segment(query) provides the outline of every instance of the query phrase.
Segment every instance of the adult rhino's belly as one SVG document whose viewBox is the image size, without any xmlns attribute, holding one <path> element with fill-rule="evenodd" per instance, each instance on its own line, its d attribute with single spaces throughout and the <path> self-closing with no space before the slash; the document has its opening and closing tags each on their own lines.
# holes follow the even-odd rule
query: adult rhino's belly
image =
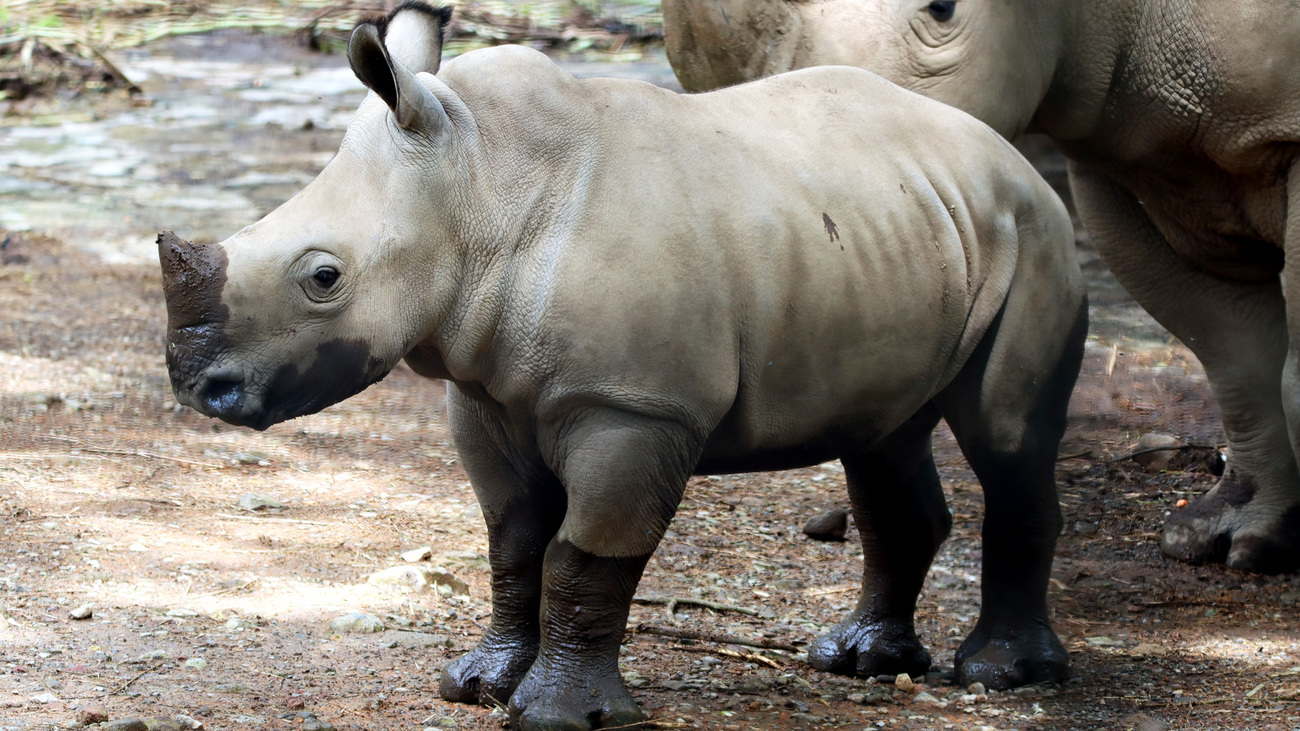
<svg viewBox="0 0 1300 731">
<path fill-rule="evenodd" d="M 1194 266 L 1210 274 L 1235 281 L 1265 281 L 1276 278 L 1283 264 L 1282 244 L 1285 226 L 1286 190 L 1283 176 L 1272 168 L 1250 174 L 1232 173 L 1207 158 L 1179 164 L 1170 163 L 1155 173 L 1115 171 L 1112 176 L 1133 193 L 1148 216 L 1174 251 Z"/>
</svg>

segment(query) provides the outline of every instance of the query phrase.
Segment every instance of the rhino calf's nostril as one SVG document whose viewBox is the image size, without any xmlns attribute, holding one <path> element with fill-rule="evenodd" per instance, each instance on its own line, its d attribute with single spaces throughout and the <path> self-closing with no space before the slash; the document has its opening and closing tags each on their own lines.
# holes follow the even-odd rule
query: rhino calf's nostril
<svg viewBox="0 0 1300 731">
<path fill-rule="evenodd" d="M 213 377 L 208 380 L 204 386 L 201 395 L 201 399 L 210 411 L 217 413 L 224 413 L 238 408 L 243 400 L 242 379 L 223 377 Z"/>
</svg>

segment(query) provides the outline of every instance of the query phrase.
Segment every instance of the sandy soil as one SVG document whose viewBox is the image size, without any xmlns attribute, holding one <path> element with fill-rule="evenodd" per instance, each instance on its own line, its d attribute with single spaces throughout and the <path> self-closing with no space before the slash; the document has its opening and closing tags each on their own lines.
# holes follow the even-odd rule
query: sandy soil
<svg viewBox="0 0 1300 731">
<path fill-rule="evenodd" d="M 402 369 L 343 405 L 259 433 L 223 425 L 174 404 L 162 360 L 163 304 L 155 268 L 108 264 L 41 235 L 0 232 L 0 588 L 0 730 L 66 728 L 97 712 L 117 721 L 187 717 L 212 729 L 500 729 L 500 710 L 446 704 L 436 694 L 439 667 L 474 644 L 490 617 L 485 530 L 445 425 L 443 387 Z M 733 609 L 638 603 L 622 662 L 634 695 L 661 728 L 1160 729 L 1289 729 L 1300 724 L 1300 652 L 1293 617 L 1300 586 L 1296 578 L 1259 576 L 1173 562 L 1158 552 L 1159 529 L 1168 510 L 1212 486 L 1213 449 L 1188 451 L 1161 473 L 1122 459 L 1142 434 L 1156 430 L 1212 446 L 1223 438 L 1203 374 L 1184 346 L 1129 337 L 1123 294 L 1098 288 L 1098 328 L 1090 343 L 1058 472 L 1066 522 L 1051 583 L 1055 627 L 1072 654 L 1074 676 L 1065 686 L 982 696 L 951 684 L 952 653 L 977 617 L 981 492 L 947 432 L 936 435 L 938 459 L 956 524 L 921 597 L 916 624 L 937 665 L 914 689 L 812 672 L 797 652 L 673 639 L 650 633 L 661 627 L 802 645 L 839 620 L 854 601 L 862 554 L 852 530 L 846 543 L 812 542 L 799 529 L 809 516 L 846 503 L 838 464 L 787 472 L 693 480 L 668 536 L 645 573 L 641 596 L 707 600 Z M 432 561 L 466 583 L 467 593 L 367 583 L 371 573 L 403 563 L 399 553 L 429 545 Z M 374 614 L 386 627 L 378 634 L 334 633 L 330 621 L 351 611 Z M 279 511 L 248 512 L 235 505 L 244 494 L 267 496 L 287 506 Z M 93 616 L 70 619 L 85 604 Z"/>
</svg>

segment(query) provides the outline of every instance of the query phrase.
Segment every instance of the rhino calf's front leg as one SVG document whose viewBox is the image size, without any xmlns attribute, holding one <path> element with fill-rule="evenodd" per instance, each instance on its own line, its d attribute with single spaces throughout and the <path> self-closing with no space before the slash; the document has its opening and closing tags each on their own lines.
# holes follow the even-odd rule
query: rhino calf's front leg
<svg viewBox="0 0 1300 731">
<path fill-rule="evenodd" d="M 511 718 L 519 729 L 574 729 L 627 726 L 645 717 L 624 686 L 618 670 L 618 654 L 636 586 L 649 559 L 674 514 L 700 450 L 684 428 L 672 423 L 612 409 L 592 412 L 557 434 L 555 464 L 569 498 L 563 525 L 546 550 L 542 581 L 539 654 L 510 701 Z"/>
<path fill-rule="evenodd" d="M 441 696 L 448 701 L 505 706 L 537 656 L 540 639 L 539 611 L 541 604 L 544 553 L 564 518 L 565 496 L 558 479 L 538 457 L 518 450 L 489 404 L 478 401 L 453 386 L 448 397 L 449 414 L 463 463 L 469 474 L 487 524 L 492 581 L 492 616 L 490 626 L 476 647 L 445 667 L 438 684 Z"/>
</svg>

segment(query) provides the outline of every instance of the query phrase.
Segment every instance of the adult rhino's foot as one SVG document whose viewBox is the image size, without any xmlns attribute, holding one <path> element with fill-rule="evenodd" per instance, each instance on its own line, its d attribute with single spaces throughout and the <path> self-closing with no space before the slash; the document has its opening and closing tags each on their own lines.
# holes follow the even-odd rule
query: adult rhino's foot
<svg viewBox="0 0 1300 731">
<path fill-rule="evenodd" d="M 987 628 L 981 622 L 959 648 L 955 657 L 955 673 L 959 685 L 966 686 L 979 681 L 988 689 L 1002 690 L 1043 682 L 1063 683 L 1068 677 L 1069 655 L 1045 620 L 1041 622 L 1030 621 L 1015 627 Z"/>
<path fill-rule="evenodd" d="M 1288 496 L 1267 495 L 1257 490 L 1249 477 L 1234 472 L 1230 466 L 1228 472 L 1216 486 L 1202 497 L 1170 516 L 1164 527 L 1162 551 L 1171 557 L 1194 563 L 1224 563 L 1233 568 L 1263 573 L 1279 573 L 1300 570 L 1300 505 Z"/>
<path fill-rule="evenodd" d="M 900 674 L 921 675 L 928 671 L 932 658 L 919 641 L 910 620 L 886 620 L 868 621 L 860 612 L 856 612 L 831 631 L 815 640 L 808 650 L 809 664 L 821 671 L 864 677 Z"/>
<path fill-rule="evenodd" d="M 522 731 L 587 731 L 591 729 L 626 727 L 644 721 L 647 717 L 626 689 L 616 671 L 596 672 L 570 666 L 562 669 L 546 667 L 540 662 L 534 665 L 511 698 L 509 709 L 513 727 Z"/>
<path fill-rule="evenodd" d="M 519 638 L 507 640 L 490 632 L 477 647 L 448 664 L 442 671 L 439 683 L 440 696 L 447 701 L 505 707 L 536 658 L 538 643 L 537 638 Z"/>
</svg>

